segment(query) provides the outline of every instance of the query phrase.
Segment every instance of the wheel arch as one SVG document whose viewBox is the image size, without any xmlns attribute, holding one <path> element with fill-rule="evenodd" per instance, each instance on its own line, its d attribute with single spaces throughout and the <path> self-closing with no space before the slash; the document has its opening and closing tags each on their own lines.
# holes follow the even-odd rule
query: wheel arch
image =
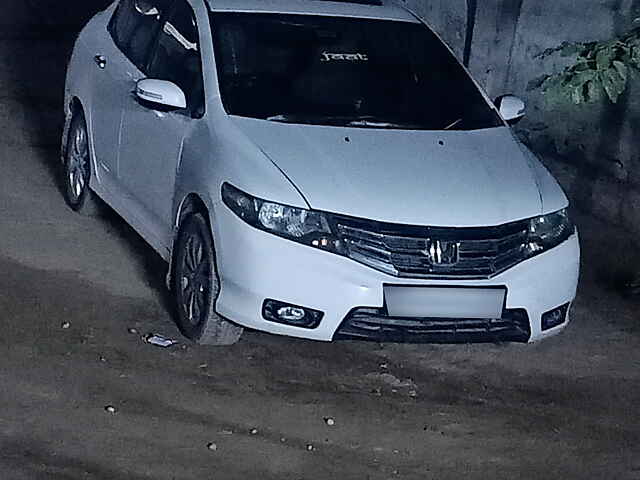
<svg viewBox="0 0 640 480">
<path fill-rule="evenodd" d="M 171 241 L 171 248 L 169 256 L 169 266 L 167 274 L 166 283 L 167 288 L 171 290 L 171 284 L 173 273 L 173 267 L 176 241 L 182 221 L 190 214 L 198 213 L 202 214 L 211 231 L 211 224 L 210 209 L 207 205 L 202 196 L 194 192 L 192 192 L 185 195 L 183 199 L 178 204 L 173 221 L 173 231 Z"/>
<path fill-rule="evenodd" d="M 61 161 L 63 164 L 66 155 L 67 143 L 70 125 L 72 119 L 77 112 L 81 112 L 85 117 L 86 122 L 86 115 L 81 101 L 77 96 L 73 96 L 65 106 L 65 119 L 62 136 L 61 149 Z"/>
<path fill-rule="evenodd" d="M 187 194 L 180 203 L 175 215 L 174 228 L 176 231 L 186 216 L 193 213 L 202 213 L 205 217 L 208 223 L 210 223 L 209 214 L 210 211 L 205 202 L 199 194 L 192 192 Z"/>
</svg>

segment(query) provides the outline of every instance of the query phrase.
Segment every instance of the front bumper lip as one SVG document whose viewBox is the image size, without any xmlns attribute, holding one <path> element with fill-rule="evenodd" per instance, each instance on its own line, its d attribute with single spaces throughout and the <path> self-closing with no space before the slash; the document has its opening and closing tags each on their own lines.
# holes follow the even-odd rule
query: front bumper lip
<svg viewBox="0 0 640 480">
<path fill-rule="evenodd" d="M 490 279 L 462 280 L 447 280 L 398 278 L 378 271 L 350 259 L 282 239 L 249 226 L 239 219 L 221 203 L 214 213 L 213 231 L 221 280 L 221 291 L 215 307 L 218 313 L 243 326 L 272 333 L 324 341 L 331 341 L 348 314 L 355 308 L 384 308 L 384 285 L 481 287 L 506 287 L 508 291 L 504 309 L 525 309 L 530 321 L 530 341 L 535 341 L 559 332 L 567 324 L 542 332 L 540 320 L 543 313 L 574 300 L 577 288 L 580 250 L 577 232 L 556 248 L 525 261 Z M 324 312 L 323 320 L 316 329 L 307 329 L 269 322 L 262 317 L 262 305 L 266 297 Z"/>
</svg>

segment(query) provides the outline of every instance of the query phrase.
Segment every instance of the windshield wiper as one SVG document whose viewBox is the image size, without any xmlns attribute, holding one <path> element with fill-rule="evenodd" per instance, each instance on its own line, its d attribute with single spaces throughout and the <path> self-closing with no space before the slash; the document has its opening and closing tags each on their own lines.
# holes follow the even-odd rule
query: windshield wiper
<svg viewBox="0 0 640 480">
<path fill-rule="evenodd" d="M 328 115 L 306 114 L 279 114 L 273 116 L 267 117 L 266 120 L 279 122 L 292 123 L 306 123 L 318 125 L 357 127 L 386 128 L 399 128 L 420 129 L 420 125 L 409 123 L 401 123 L 382 119 L 378 117 L 370 115 Z"/>
<path fill-rule="evenodd" d="M 382 128 L 399 129 L 406 129 L 417 130 L 424 129 L 424 126 L 415 123 L 403 122 L 397 122 L 385 120 L 377 119 L 374 117 L 364 117 L 348 122 L 347 126 L 362 127 Z"/>
<path fill-rule="evenodd" d="M 348 116 L 325 115 L 319 114 L 293 113 L 289 113 L 287 114 L 279 114 L 267 117 L 265 120 L 288 123 L 300 123 L 319 124 L 342 125 L 346 125 L 350 122 L 360 117 Z"/>
<path fill-rule="evenodd" d="M 444 130 L 449 130 L 451 129 L 463 121 L 463 118 L 460 118 L 456 120 L 449 125 L 444 128 Z"/>
<path fill-rule="evenodd" d="M 266 120 L 270 121 L 281 122 L 286 122 L 284 123 L 291 121 L 289 116 L 282 114 L 266 117 Z"/>
</svg>

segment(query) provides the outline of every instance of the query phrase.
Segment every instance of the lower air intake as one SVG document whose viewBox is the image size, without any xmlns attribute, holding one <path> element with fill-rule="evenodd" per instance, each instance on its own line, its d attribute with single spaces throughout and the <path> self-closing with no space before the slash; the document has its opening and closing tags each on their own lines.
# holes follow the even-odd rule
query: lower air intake
<svg viewBox="0 0 640 480">
<path fill-rule="evenodd" d="M 353 340 L 366 340 L 384 342 L 430 343 L 452 343 L 527 342 L 531 335 L 528 315 L 525 310 L 506 310 L 500 319 L 458 319 L 436 318 L 414 318 L 392 317 L 387 315 L 384 309 L 368 308 L 356 308 L 349 313 L 334 336 L 334 339 Z"/>
</svg>

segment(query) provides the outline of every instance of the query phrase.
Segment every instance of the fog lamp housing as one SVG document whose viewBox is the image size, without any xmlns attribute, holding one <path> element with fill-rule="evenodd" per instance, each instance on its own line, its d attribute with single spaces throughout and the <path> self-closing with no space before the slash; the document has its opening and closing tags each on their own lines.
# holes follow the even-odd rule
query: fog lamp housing
<svg viewBox="0 0 640 480">
<path fill-rule="evenodd" d="M 566 304 L 547 312 L 542 315 L 541 326 L 543 331 L 545 331 L 558 326 L 565 323 L 570 304 L 568 303 Z"/>
<path fill-rule="evenodd" d="M 311 329 L 317 328 L 325 313 L 320 311 L 271 299 L 267 299 L 263 302 L 262 311 L 263 318 L 269 321 L 282 324 L 304 328 Z"/>
</svg>

